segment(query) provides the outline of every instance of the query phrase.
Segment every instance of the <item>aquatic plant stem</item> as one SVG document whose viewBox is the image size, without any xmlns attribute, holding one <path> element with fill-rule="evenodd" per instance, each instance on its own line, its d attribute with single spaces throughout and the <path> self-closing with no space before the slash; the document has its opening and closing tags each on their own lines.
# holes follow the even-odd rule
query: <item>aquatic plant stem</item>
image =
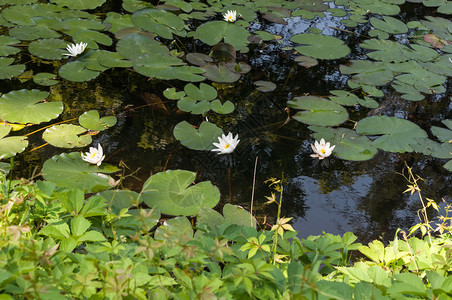
<svg viewBox="0 0 452 300">
<path fill-rule="evenodd" d="M 231 169 L 232 168 L 228 167 L 228 180 L 229 194 L 229 198 L 228 203 L 231 203 L 232 197 L 232 193 L 231 178 Z"/>
<path fill-rule="evenodd" d="M 252 193 L 251 198 L 250 219 L 250 225 L 252 228 L 253 218 L 253 210 L 254 198 L 255 186 L 256 174 L 257 170 L 258 156 L 256 156 L 254 168 L 253 180 Z"/>
</svg>

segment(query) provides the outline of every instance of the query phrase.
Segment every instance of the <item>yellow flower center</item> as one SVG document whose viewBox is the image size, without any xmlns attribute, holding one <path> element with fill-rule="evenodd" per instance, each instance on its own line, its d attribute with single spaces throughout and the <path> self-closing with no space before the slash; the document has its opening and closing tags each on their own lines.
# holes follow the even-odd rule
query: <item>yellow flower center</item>
<svg viewBox="0 0 452 300">
<path fill-rule="evenodd" d="M 226 144 L 224 148 L 227 149 L 230 147 L 230 144 Z"/>
<path fill-rule="evenodd" d="M 323 155 L 324 154 L 326 153 L 325 149 L 321 149 L 320 151 Z"/>
<path fill-rule="evenodd" d="M 91 154 L 91 158 L 95 157 L 97 153 L 98 152 L 95 152 Z"/>
</svg>

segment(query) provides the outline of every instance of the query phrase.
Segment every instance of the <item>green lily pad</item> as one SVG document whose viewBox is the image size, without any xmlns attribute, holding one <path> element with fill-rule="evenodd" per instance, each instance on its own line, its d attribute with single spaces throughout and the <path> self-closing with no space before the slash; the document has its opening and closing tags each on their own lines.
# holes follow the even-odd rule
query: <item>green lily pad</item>
<svg viewBox="0 0 452 300">
<path fill-rule="evenodd" d="M 272 83 L 274 82 L 264 81 L 257 81 L 253 83 L 257 86 L 256 90 L 263 92 L 270 92 L 276 89 L 276 84 Z"/>
<path fill-rule="evenodd" d="M 1 35 L 0 38 L 0 56 L 7 56 L 16 54 L 21 51 L 17 48 L 9 46 L 12 45 L 13 45 L 21 43 L 19 42 L 21 41 L 15 38 L 3 35 Z"/>
<path fill-rule="evenodd" d="M 348 113 L 344 107 L 329 100 L 313 96 L 304 96 L 300 97 L 297 97 L 287 102 L 288 106 L 297 109 L 303 110 L 295 114 L 293 118 L 300 122 L 311 125 L 326 126 L 336 126 L 346 121 L 348 117 Z"/>
<path fill-rule="evenodd" d="M 212 143 L 217 141 L 217 138 L 223 134 L 223 130 L 219 128 L 214 124 L 204 121 L 201 124 L 198 129 L 195 128 L 186 121 L 182 121 L 176 125 L 173 132 L 176 139 L 180 141 L 182 145 L 195 150 L 212 150 L 214 147 Z"/>
<path fill-rule="evenodd" d="M 373 109 L 378 107 L 379 105 L 379 103 L 373 99 L 369 97 L 365 96 L 364 95 L 364 99 L 359 98 L 358 100 L 358 104 L 362 105 L 362 106 Z"/>
<path fill-rule="evenodd" d="M 202 207 L 199 211 L 198 211 L 196 220 L 197 222 L 197 226 L 200 226 L 201 224 L 205 224 L 213 228 L 217 226 L 219 226 L 225 223 L 225 220 L 223 216 L 218 212 L 211 208 Z"/>
<path fill-rule="evenodd" d="M 13 91 L 9 93 L 5 94 L 0 97 L 0 118 L 9 122 L 20 123 L 29 123 L 38 124 L 44 122 L 46 122 L 58 117 L 63 112 L 63 106 L 62 102 L 42 102 L 50 93 L 37 90 L 24 90 Z"/>
<path fill-rule="evenodd" d="M 211 46 L 212 46 L 224 40 L 224 42 L 232 45 L 236 49 L 244 53 L 248 51 L 247 46 L 249 43 L 248 38 L 251 34 L 246 29 L 236 24 L 228 22 L 222 21 L 212 21 L 210 22 L 204 23 L 198 27 L 195 33 L 194 37 Z"/>
<path fill-rule="evenodd" d="M 201 67 L 206 71 L 203 74 L 206 78 L 212 81 L 213 81 L 221 83 L 231 83 L 235 82 L 239 80 L 241 76 L 241 74 L 234 71 L 232 71 L 223 64 L 221 64 L 218 66 L 214 64 L 207 64 Z"/>
<path fill-rule="evenodd" d="M 292 37 L 290 41 L 304 45 L 295 47 L 295 50 L 304 55 L 320 59 L 336 59 L 344 57 L 350 52 L 350 49 L 345 45 L 343 41 L 334 37 L 321 34 L 303 33 L 304 34 L 299 34 Z"/>
<path fill-rule="evenodd" d="M 407 55 L 407 53 L 410 49 L 406 46 L 394 41 L 377 39 L 371 39 L 363 42 L 360 46 L 366 49 L 377 50 L 366 54 L 367 56 L 375 60 L 378 60 L 386 62 L 401 62 L 406 61 L 410 59 Z"/>
<path fill-rule="evenodd" d="M 364 60 L 353 60 L 347 65 L 340 65 L 340 70 L 342 74 L 346 74 L 348 75 L 353 74 L 352 81 L 359 84 L 363 84 L 371 86 L 379 86 L 384 85 L 390 82 L 393 78 L 394 74 L 388 67 L 386 63 L 380 62 L 375 62 Z"/>
<path fill-rule="evenodd" d="M 447 170 L 452 172 L 452 160 L 450 160 L 445 164 L 443 166 L 446 170 L 447 168 Z"/>
<path fill-rule="evenodd" d="M 186 56 L 186 60 L 190 63 L 194 65 L 201 66 L 205 65 L 206 63 L 213 62 L 213 61 L 212 57 L 202 53 L 188 53 Z"/>
<path fill-rule="evenodd" d="M 108 24 L 110 26 L 107 30 L 115 34 L 119 31 L 126 28 L 130 28 L 135 26 L 132 21 L 131 16 L 132 15 L 126 14 L 121 14 L 114 12 L 107 12 L 107 16 L 104 21 L 104 24 Z"/>
<path fill-rule="evenodd" d="M 118 67 L 123 68 L 127 68 L 132 67 L 133 63 L 130 61 L 123 58 L 120 54 L 116 52 L 104 51 L 97 51 L 100 52 L 98 56 L 97 57 L 98 62 L 103 66 L 110 68 Z"/>
<path fill-rule="evenodd" d="M 80 10 L 94 9 L 99 6 L 100 6 L 107 1 L 105 0 L 51 0 L 51 2 L 56 4 L 62 7 L 65 6 L 71 9 L 82 9 Z"/>
<path fill-rule="evenodd" d="M 164 38 L 169 39 L 173 39 L 173 33 L 180 35 L 185 35 L 182 33 L 185 26 L 185 22 L 175 14 L 169 12 L 165 10 L 150 8 L 137 11 L 132 15 L 132 22 L 137 26 L 142 28 L 147 31 L 154 33 Z"/>
<path fill-rule="evenodd" d="M 407 25 L 401 21 L 392 17 L 387 16 L 383 16 L 383 20 L 374 17 L 370 18 L 370 21 L 371 25 L 380 30 L 393 34 L 400 34 L 405 33 L 409 30 L 408 29 Z"/>
<path fill-rule="evenodd" d="M 447 120 L 442 120 L 442 122 L 448 129 L 442 127 L 432 126 L 431 130 L 434 135 L 442 142 L 447 143 L 451 143 L 452 141 L 452 120 L 450 119 L 445 119 Z"/>
<path fill-rule="evenodd" d="M 199 88 L 194 85 L 194 84 L 190 83 L 186 85 L 185 84 L 184 90 L 187 96 L 193 99 L 200 101 L 207 101 L 214 100 L 217 96 L 217 91 L 215 88 L 210 85 L 203 83 L 200 84 Z"/>
<path fill-rule="evenodd" d="M 298 65 L 302 66 L 306 68 L 309 68 L 318 65 L 318 61 L 314 58 L 309 56 L 305 56 L 301 55 L 303 56 L 298 56 L 294 59 L 298 64 Z"/>
<path fill-rule="evenodd" d="M 402 153 L 405 152 L 412 152 L 413 148 L 409 145 L 417 142 L 416 139 L 422 138 L 426 138 L 427 136 L 426 132 L 417 125 L 407 120 L 395 117 L 379 116 L 374 116 L 361 119 L 356 126 L 356 132 L 363 135 L 382 135 L 375 139 L 372 145 L 385 151 Z"/>
<path fill-rule="evenodd" d="M 133 67 L 137 72 L 143 75 L 148 77 L 161 79 L 168 80 L 177 79 L 190 82 L 197 82 L 205 80 L 205 77 L 197 74 L 202 74 L 206 71 L 201 68 L 190 66 L 176 66 L 174 67 L 166 65 L 156 66 L 140 64 L 136 63 Z"/>
<path fill-rule="evenodd" d="M 109 68 L 105 66 L 101 64 L 100 65 L 99 58 L 103 56 L 105 51 L 99 50 L 93 50 L 89 49 L 91 50 L 86 51 L 83 56 L 82 56 L 76 61 L 80 62 L 85 63 L 85 68 L 92 71 L 102 72 L 108 69 Z"/>
<path fill-rule="evenodd" d="M 218 99 L 211 102 L 210 103 L 210 108 L 217 113 L 222 114 L 228 114 L 234 111 L 235 107 L 233 103 L 232 102 L 228 100 L 222 104 L 220 100 L 219 101 Z"/>
<path fill-rule="evenodd" d="M 177 218 L 172 218 L 165 221 L 162 226 L 158 227 L 156 231 L 154 237 L 157 240 L 176 242 L 190 240 L 193 238 L 194 233 L 193 228 L 189 220 L 185 217 L 175 217 Z"/>
<path fill-rule="evenodd" d="M 313 135 L 317 141 L 324 137 L 327 141 L 336 146 L 334 150 L 334 155 L 342 159 L 354 161 L 362 161 L 372 159 L 376 154 L 378 150 L 372 145 L 372 141 L 365 136 L 359 135 L 353 130 L 344 128 L 337 128 L 337 129 L 314 126 L 310 126 L 309 129 L 317 132 Z"/>
<path fill-rule="evenodd" d="M 341 105 L 349 106 L 353 106 L 358 104 L 360 98 L 354 94 L 351 93 L 347 91 L 339 90 L 333 90 L 329 92 L 334 95 L 336 96 L 330 96 L 329 99 Z"/>
<path fill-rule="evenodd" d="M 77 42 L 84 42 L 88 44 L 87 48 L 94 49 L 98 49 L 98 45 L 96 44 L 100 44 L 108 46 L 112 45 L 113 41 L 108 35 L 92 30 L 79 30 L 72 35 L 74 41 Z"/>
<path fill-rule="evenodd" d="M 169 51 L 167 47 L 164 46 L 152 38 L 148 35 L 143 33 L 132 33 L 128 34 L 118 41 L 116 48 L 118 53 L 125 58 L 133 61 L 138 59 L 147 54 L 149 55 L 154 54 L 164 55 L 169 55 Z"/>
<path fill-rule="evenodd" d="M 87 64 L 86 62 L 77 61 L 73 61 L 66 64 L 62 66 L 59 70 L 59 75 L 65 79 L 70 81 L 79 82 L 89 81 L 97 77 L 101 72 L 90 70 L 86 68 Z"/>
<path fill-rule="evenodd" d="M 46 86 L 50 86 L 54 85 L 58 83 L 57 79 L 56 81 L 55 79 L 57 75 L 51 73 L 41 72 L 42 73 L 38 73 L 33 76 L 33 81 L 38 84 L 41 85 Z"/>
<path fill-rule="evenodd" d="M 80 125 L 90 130 L 97 131 L 102 131 L 111 127 L 115 125 L 118 119 L 114 116 L 108 116 L 100 118 L 99 113 L 97 110 L 90 110 L 92 111 L 85 112 L 81 115 L 80 115 L 78 120 Z"/>
<path fill-rule="evenodd" d="M 180 110 L 194 114 L 203 114 L 210 110 L 211 109 L 209 101 L 198 101 L 189 97 L 184 97 L 178 101 L 177 105 Z"/>
<path fill-rule="evenodd" d="M 217 187 L 213 186 L 209 180 L 192 185 L 196 177 L 196 173 L 184 170 L 169 170 L 167 171 L 158 173 L 149 177 L 144 184 L 142 190 L 142 197 L 145 203 L 152 208 L 158 208 L 162 213 L 170 215 L 185 215 L 183 216 L 195 215 L 202 207 L 212 208 L 217 204 L 220 198 L 220 193 Z"/>
<path fill-rule="evenodd" d="M 139 193 L 129 190 L 124 190 L 119 189 L 115 190 L 109 190 L 99 193 L 99 195 L 106 199 L 108 204 L 110 202 L 113 210 L 114 211 L 120 212 L 122 209 L 136 207 L 143 201 L 140 197 Z"/>
<path fill-rule="evenodd" d="M 19 153 L 23 152 L 28 145 L 28 141 L 27 137 L 21 136 L 6 137 L 9 133 L 11 131 L 12 127 L 4 124 L 0 124 L 0 159 L 3 159 L 11 157 Z"/>
<path fill-rule="evenodd" d="M 63 40 L 57 39 L 42 39 L 35 41 L 31 42 L 28 48 L 30 53 L 41 58 L 51 60 L 59 60 L 63 58 L 63 54 L 68 52 L 66 50 L 67 44 Z"/>
<path fill-rule="evenodd" d="M 243 208 L 237 205 L 232 205 L 228 203 L 223 207 L 223 215 L 227 223 L 238 225 L 241 226 L 246 226 L 255 228 L 257 226 L 257 222 L 255 218 L 247 211 Z"/>
<path fill-rule="evenodd" d="M 50 144 L 56 147 L 65 148 L 71 148 L 84 147 L 90 145 L 92 141 L 92 137 L 88 134 L 86 129 L 80 126 L 75 125 L 71 124 L 61 124 L 59 125 L 55 125 L 51 127 L 46 129 L 43 134 L 43 139 Z"/>
<path fill-rule="evenodd" d="M 25 69 L 25 65 L 10 65 L 14 62 L 14 58 L 0 58 L 0 79 L 9 79 L 15 76 L 20 76 L 18 75 L 22 74 Z"/>
<path fill-rule="evenodd" d="M 185 92 L 182 91 L 178 92 L 177 93 L 175 88 L 167 88 L 163 93 L 166 98 L 173 100 L 178 100 L 185 96 L 186 95 Z"/>
<path fill-rule="evenodd" d="M 113 187 L 109 183 L 111 177 L 106 175 L 105 176 L 99 176 L 99 174 L 107 173 L 111 173 L 114 168 L 106 168 L 105 164 L 100 167 L 96 165 L 83 161 L 79 152 L 74 152 L 70 153 L 64 153 L 53 157 L 45 162 L 42 169 L 42 174 L 44 179 L 55 183 L 61 187 L 77 188 L 82 190 L 86 193 L 95 193 L 107 190 Z"/>
<path fill-rule="evenodd" d="M 15 27 L 9 30 L 8 34 L 11 36 L 21 40 L 29 40 L 29 41 L 37 39 L 52 38 L 57 38 L 61 36 L 60 34 L 53 30 L 45 26 L 35 25 L 33 26 L 21 26 Z"/>
</svg>

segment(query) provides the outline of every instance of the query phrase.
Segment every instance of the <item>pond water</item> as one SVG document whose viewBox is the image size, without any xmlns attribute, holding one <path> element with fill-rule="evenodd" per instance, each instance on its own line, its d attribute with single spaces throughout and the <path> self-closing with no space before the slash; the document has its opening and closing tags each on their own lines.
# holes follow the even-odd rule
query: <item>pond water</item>
<svg viewBox="0 0 452 300">
<path fill-rule="evenodd" d="M 213 84 L 221 94 L 222 100 L 230 99 L 237 107 L 232 115 L 207 114 L 207 118 L 225 131 L 240 135 L 240 144 L 231 157 L 219 156 L 213 152 L 192 150 L 184 147 L 173 136 L 172 130 L 180 121 L 187 120 L 191 124 L 200 124 L 200 117 L 178 111 L 175 102 L 166 100 L 161 93 L 172 85 L 184 87 L 180 83 L 150 80 L 134 73 L 114 69 L 102 73 L 96 80 L 83 84 L 62 84 L 55 88 L 67 101 L 71 109 L 65 112 L 63 118 L 77 117 L 84 110 L 102 107 L 106 113 L 114 113 L 118 118 L 118 125 L 93 137 L 93 144 L 102 143 L 106 156 L 106 162 L 115 165 L 125 164 L 127 176 L 122 183 L 123 187 L 138 191 L 149 175 L 168 169 L 183 169 L 197 172 L 199 181 L 209 180 L 221 190 L 221 204 L 229 202 L 250 209 L 253 192 L 253 177 L 255 179 L 253 211 L 262 227 L 273 223 L 276 216 L 276 204 L 264 205 L 271 190 L 265 182 L 268 178 L 285 178 L 282 215 L 293 218 L 293 225 L 302 237 L 319 234 L 323 231 L 336 234 L 353 231 L 362 243 L 378 237 L 392 238 L 397 228 L 407 229 L 417 222 L 417 211 L 421 206 L 419 199 L 404 192 L 408 183 L 401 174 L 405 168 L 405 161 L 423 180 L 422 191 L 428 198 L 452 202 L 451 173 L 443 168 L 444 161 L 415 153 L 392 153 L 379 151 L 373 159 L 360 162 L 347 161 L 334 157 L 321 162 L 311 157 L 312 151 L 310 144 L 315 141 L 308 126 L 293 119 L 294 110 L 287 108 L 287 102 L 295 97 L 305 95 L 327 96 L 330 90 L 347 88 L 348 76 L 341 74 L 338 67 L 352 59 L 363 57 L 363 50 L 356 46 L 365 40 L 370 27 L 366 24 L 352 29 L 344 27 L 339 18 L 329 17 L 310 20 L 290 18 L 287 25 L 264 23 L 255 28 L 283 37 L 277 42 L 270 43 L 265 47 L 252 46 L 249 54 L 238 54 L 238 58 L 252 66 L 251 72 L 234 84 Z M 441 126 L 441 120 L 452 118 L 452 107 L 450 99 L 451 83 L 449 76 L 445 93 L 427 96 L 422 102 L 412 102 L 404 100 L 390 88 L 386 88 L 378 109 L 358 107 L 349 109 L 351 120 L 358 120 L 367 115 L 381 114 L 410 120 L 427 130 L 432 125 Z M 318 28 L 322 33 L 335 36 L 344 41 L 353 51 L 346 59 L 320 60 L 319 65 L 308 68 L 299 67 L 294 60 L 293 49 L 284 49 L 293 45 L 289 40 L 291 36 Z M 32 173 L 33 167 L 60 151 L 49 146 L 32 152 L 26 152 L 18 159 L 16 172 L 28 176 Z M 405 22 L 418 19 L 432 11 L 419 4 L 407 4 L 402 7 L 401 17 Z M 254 80 L 268 80 L 278 85 L 275 91 L 267 93 L 256 92 Z M 354 128 L 352 121 L 345 126 Z"/>
</svg>

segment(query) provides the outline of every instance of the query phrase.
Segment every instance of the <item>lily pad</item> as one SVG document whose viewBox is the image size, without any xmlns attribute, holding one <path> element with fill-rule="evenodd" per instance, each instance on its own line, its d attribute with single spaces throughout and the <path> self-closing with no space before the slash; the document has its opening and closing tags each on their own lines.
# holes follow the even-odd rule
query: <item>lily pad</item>
<svg viewBox="0 0 452 300">
<path fill-rule="evenodd" d="M 348 113 L 344 107 L 329 100 L 313 96 L 304 96 L 300 97 L 297 97 L 287 102 L 288 106 L 297 109 L 303 110 L 295 114 L 293 118 L 300 122 L 311 125 L 326 126 L 336 126 L 346 121 L 348 117 Z"/>
<path fill-rule="evenodd" d="M 347 91 L 339 90 L 333 90 L 329 92 L 336 96 L 330 96 L 329 99 L 341 105 L 352 106 L 356 105 L 359 101 L 359 97 Z"/>
<path fill-rule="evenodd" d="M 343 41 L 337 38 L 331 36 L 327 36 L 322 34 L 304 33 L 303 34 L 299 34 L 292 37 L 290 41 L 304 45 L 295 47 L 295 50 L 304 55 L 320 59 L 336 59 L 344 57 L 350 52 L 350 49 L 345 45 Z"/>
<path fill-rule="evenodd" d="M 202 53 L 188 53 L 186 56 L 186 60 L 190 63 L 194 65 L 201 66 L 205 65 L 206 63 L 213 62 L 213 61 L 212 57 Z"/>
<path fill-rule="evenodd" d="M 407 25 L 401 21 L 392 17 L 387 16 L 383 16 L 383 20 L 374 17 L 370 18 L 370 21 L 371 25 L 380 30 L 393 34 L 400 34 L 405 33 L 409 30 L 408 29 Z"/>
<path fill-rule="evenodd" d="M 58 117 L 63 112 L 63 106 L 62 102 L 43 102 L 50 93 L 37 90 L 24 90 L 13 91 L 9 93 L 5 94 L 0 97 L 0 118 L 9 122 L 22 123 L 29 123 L 38 124 L 44 122 L 46 122 Z"/>
<path fill-rule="evenodd" d="M 169 39 L 173 39 L 173 33 L 184 36 L 183 30 L 185 26 L 184 21 L 174 14 L 165 10 L 150 8 L 137 11 L 132 15 L 132 22 L 137 26 L 142 28 L 147 31 L 154 33 L 164 38 Z"/>
<path fill-rule="evenodd" d="M 356 126 L 356 132 L 363 135 L 382 135 L 373 141 L 372 145 L 385 151 L 402 153 L 405 152 L 412 152 L 413 148 L 409 144 L 416 143 L 416 139 L 422 138 L 426 138 L 427 136 L 426 132 L 417 125 L 407 120 L 395 117 L 379 116 L 371 116 L 373 117 L 368 117 L 359 121 Z"/>
<path fill-rule="evenodd" d="M 28 141 L 27 137 L 21 136 L 6 137 L 9 133 L 11 131 L 12 127 L 4 124 L 0 124 L 0 159 L 3 159 L 11 157 L 19 153 L 23 152 L 28 145 Z"/>
<path fill-rule="evenodd" d="M 197 129 L 184 120 L 176 125 L 173 132 L 176 139 L 180 141 L 182 145 L 195 150 L 212 150 L 214 147 L 212 143 L 217 141 L 217 138 L 223 134 L 223 130 L 219 128 L 214 124 L 204 121 L 200 124 L 199 129 Z"/>
<path fill-rule="evenodd" d="M 116 124 L 117 120 L 115 116 L 108 116 L 100 118 L 99 113 L 97 110 L 90 110 L 92 111 L 85 112 L 81 115 L 79 117 L 79 124 L 85 128 L 95 131 L 102 131 L 109 128 L 110 127 L 114 126 Z"/>
<path fill-rule="evenodd" d="M 41 58 L 51 60 L 59 60 L 63 58 L 63 54 L 68 52 L 64 49 L 68 46 L 63 40 L 57 39 L 42 39 L 35 41 L 31 42 L 28 48 L 30 53 Z"/>
<path fill-rule="evenodd" d="M 143 33 L 131 33 L 128 34 L 118 41 L 116 49 L 119 54 L 125 58 L 133 61 L 138 59 L 147 54 L 149 55 L 154 54 L 164 54 L 169 55 L 169 49 L 158 42 L 148 35 Z"/>
<path fill-rule="evenodd" d="M 80 9 L 82 10 L 93 9 L 101 5 L 107 1 L 105 0 L 51 0 L 52 3 L 55 3 L 60 6 L 65 6 L 71 9 Z"/>
<path fill-rule="evenodd" d="M 204 23 L 198 27 L 195 33 L 195 38 L 199 39 L 203 42 L 207 44 L 212 46 L 224 40 L 224 42 L 232 45 L 236 49 L 244 53 L 248 51 L 247 46 L 249 43 L 248 39 L 247 39 L 250 34 L 246 29 L 236 24 L 228 22 L 220 21 L 213 21 Z"/>
<path fill-rule="evenodd" d="M 211 109 L 209 101 L 198 101 L 189 97 L 184 97 L 178 101 L 177 105 L 180 110 L 194 114 L 203 114 L 210 110 Z"/>
<path fill-rule="evenodd" d="M 98 62 L 102 65 L 109 68 L 119 67 L 123 68 L 127 68 L 132 67 L 133 63 L 130 61 L 123 58 L 120 54 L 116 52 L 104 51 L 100 51 L 99 55 L 97 57 Z"/>
<path fill-rule="evenodd" d="M 57 155 L 46 161 L 43 166 L 42 173 L 44 179 L 56 183 L 58 186 L 63 187 L 77 188 L 82 190 L 86 193 L 94 193 L 104 191 L 113 187 L 109 184 L 111 177 L 103 173 L 110 173 L 115 169 L 120 170 L 116 168 L 106 168 L 105 164 L 100 167 L 96 165 L 88 163 L 82 160 L 79 152 L 73 152 L 71 153 L 64 153 L 60 155 Z"/>
<path fill-rule="evenodd" d="M 241 75 L 242 74 L 232 71 L 223 64 L 221 64 L 218 66 L 214 64 L 207 64 L 201 67 L 206 71 L 203 74 L 206 78 L 212 81 L 218 82 L 221 83 L 232 83 L 240 79 Z"/>
<path fill-rule="evenodd" d="M 58 76 L 56 75 L 51 73 L 41 72 L 42 73 L 35 74 L 33 77 L 33 81 L 38 84 L 40 85 L 47 86 L 51 86 L 57 84 L 58 82 L 58 81 L 54 79 Z"/>
<path fill-rule="evenodd" d="M 185 92 L 182 91 L 176 92 L 176 89 L 174 88 L 167 88 L 163 93 L 166 98 L 173 100 L 178 100 L 185 96 L 186 95 Z"/>
<path fill-rule="evenodd" d="M 0 37 L 0 56 L 7 56 L 16 54 L 21 51 L 17 48 L 9 46 L 11 45 L 19 44 L 20 40 L 7 36 L 3 35 L 1 36 Z"/>
<path fill-rule="evenodd" d="M 213 87 L 210 85 L 203 83 L 199 84 L 199 88 L 194 85 L 194 84 L 190 83 L 186 85 L 185 84 L 184 90 L 187 96 L 195 100 L 201 101 L 205 101 L 205 100 L 209 101 L 215 99 L 217 96 L 217 90 Z"/>
<path fill-rule="evenodd" d="M 233 103 L 230 101 L 228 100 L 222 104 L 221 101 L 217 99 L 211 102 L 210 103 L 210 108 L 217 113 L 222 114 L 228 114 L 234 111 L 235 107 Z"/>
<path fill-rule="evenodd" d="M 442 121 L 442 122 L 448 129 L 442 127 L 432 126 L 431 130 L 434 135 L 442 142 L 447 143 L 452 143 L 452 119 L 447 119 Z"/>
<path fill-rule="evenodd" d="M 97 77 L 101 72 L 90 70 L 86 68 L 87 64 L 86 62 L 77 61 L 73 61 L 62 66 L 59 70 L 59 75 L 65 79 L 70 81 L 79 82 L 89 81 Z"/>
<path fill-rule="evenodd" d="M 142 197 L 145 203 L 152 208 L 158 208 L 163 214 L 176 215 L 185 215 L 183 216 L 195 215 L 202 207 L 212 208 L 217 204 L 220 198 L 220 193 L 217 187 L 213 186 L 209 180 L 192 185 L 196 177 L 196 173 L 184 170 L 169 170 L 155 174 L 148 178 L 144 184 L 142 190 Z"/>
<path fill-rule="evenodd" d="M 8 34 L 11 36 L 21 40 L 25 40 L 29 41 L 42 38 L 57 38 L 61 36 L 60 34 L 53 30 L 45 26 L 35 25 L 33 26 L 21 26 L 15 27 L 9 30 Z"/>
<path fill-rule="evenodd" d="M 130 208 L 137 207 L 143 201 L 140 197 L 139 193 L 129 190 L 122 190 L 118 189 L 116 190 L 109 190 L 99 193 L 99 195 L 106 199 L 108 203 L 111 203 L 112 209 L 118 212 L 125 208 Z"/>
<path fill-rule="evenodd" d="M 336 146 L 334 150 L 334 155 L 342 159 L 354 161 L 362 161 L 372 159 L 376 154 L 378 150 L 372 145 L 372 141 L 365 136 L 359 135 L 353 130 L 344 128 L 337 128 L 337 129 L 314 126 L 310 126 L 309 129 L 318 132 L 314 134 L 316 141 L 326 137 L 331 144 Z"/>
<path fill-rule="evenodd" d="M 247 211 L 243 208 L 237 205 L 233 205 L 228 203 L 223 207 L 223 215 L 227 223 L 238 225 L 241 226 L 246 226 L 255 228 L 257 226 L 257 222 L 255 218 Z"/>
<path fill-rule="evenodd" d="M 349 75 L 353 74 L 352 81 L 356 83 L 363 84 L 371 86 L 379 86 L 384 85 L 390 82 L 393 78 L 394 74 L 388 67 L 386 63 L 380 62 L 375 62 L 364 60 L 354 60 L 349 63 L 351 64 L 344 65 L 340 65 L 340 69 L 341 73 Z"/>
<path fill-rule="evenodd" d="M 0 79 L 9 79 L 15 76 L 20 76 L 18 75 L 22 74 L 25 69 L 25 65 L 10 65 L 14 62 L 14 58 L 0 58 Z"/>
<path fill-rule="evenodd" d="M 264 81 L 257 81 L 253 83 L 257 86 L 256 90 L 263 92 L 270 92 L 276 89 L 276 84 L 272 83 L 274 82 Z"/>
<path fill-rule="evenodd" d="M 294 59 L 298 64 L 298 65 L 302 66 L 306 68 L 309 68 L 318 65 L 318 61 L 314 58 L 309 56 L 305 56 L 301 55 L 303 56 L 298 56 Z"/>
<path fill-rule="evenodd" d="M 158 227 L 156 231 L 154 237 L 157 240 L 162 240 L 167 241 L 176 242 L 191 240 L 194 234 L 193 228 L 189 220 L 185 217 L 175 217 L 177 218 L 172 218 L 165 221 L 162 226 Z"/>
<path fill-rule="evenodd" d="M 92 143 L 92 137 L 88 134 L 86 129 L 80 126 L 75 125 L 71 124 L 61 124 L 59 125 L 55 125 L 51 127 L 46 129 L 43 134 L 43 139 L 50 144 L 56 147 L 65 148 L 69 148 L 84 147 Z"/>
</svg>

